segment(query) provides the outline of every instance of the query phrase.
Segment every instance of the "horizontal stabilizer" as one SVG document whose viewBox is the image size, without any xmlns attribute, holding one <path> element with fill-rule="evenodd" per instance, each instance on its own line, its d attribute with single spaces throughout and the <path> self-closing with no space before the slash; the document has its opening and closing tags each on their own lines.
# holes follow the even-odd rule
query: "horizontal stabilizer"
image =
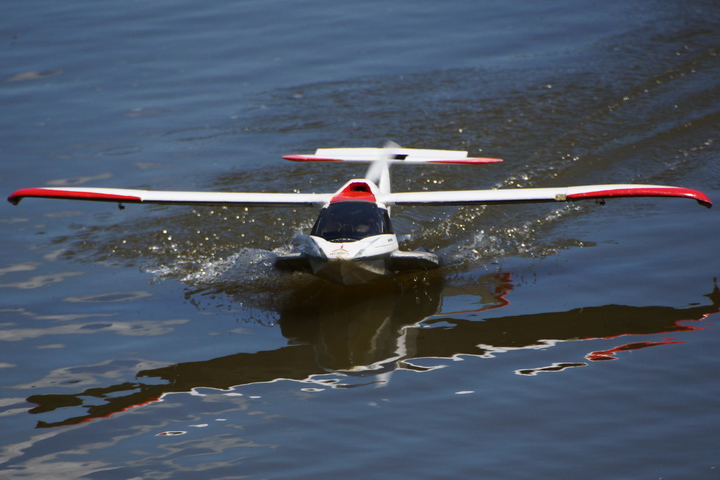
<svg viewBox="0 0 720 480">
<path fill-rule="evenodd" d="M 16 205 L 24 198 L 30 197 L 98 201 L 121 203 L 140 203 L 194 205 L 225 205 L 248 206 L 322 206 L 330 200 L 333 194 L 273 193 L 206 192 L 178 191 L 154 191 L 130 189 L 65 187 L 67 188 L 31 188 L 18 190 L 8 197 L 8 201 Z"/>
<path fill-rule="evenodd" d="M 696 200 L 700 204 L 707 207 L 712 207 L 712 201 L 700 191 L 679 187 L 658 186 L 654 185 L 616 184 L 614 185 L 598 185 L 567 187 L 505 189 L 488 190 L 417 192 L 392 193 L 383 197 L 384 203 L 389 206 L 398 205 L 402 206 L 423 205 L 469 205 L 503 203 L 521 203 L 563 201 L 570 201 L 586 199 L 601 199 L 615 197 L 658 197 L 662 196 L 688 198 Z"/>
<path fill-rule="evenodd" d="M 317 149 L 315 154 L 301 155 L 287 155 L 282 158 L 293 161 L 310 162 L 359 162 L 366 163 L 384 159 L 393 164 L 423 164 L 427 163 L 454 164 L 483 164 L 501 162 L 501 159 L 476 157 L 468 158 L 466 151 L 460 151 L 402 148 L 331 148 L 329 149 Z"/>
</svg>

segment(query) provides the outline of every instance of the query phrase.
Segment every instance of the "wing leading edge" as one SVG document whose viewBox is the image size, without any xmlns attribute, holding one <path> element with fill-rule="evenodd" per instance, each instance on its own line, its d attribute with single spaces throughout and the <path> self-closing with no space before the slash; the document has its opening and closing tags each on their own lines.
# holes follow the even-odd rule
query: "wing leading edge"
<svg viewBox="0 0 720 480">
<path fill-rule="evenodd" d="M 708 208 L 712 206 L 711 200 L 701 191 L 686 188 L 652 185 L 630 184 L 612 184 L 610 185 L 597 185 L 566 187 L 535 188 L 430 192 L 408 192 L 389 194 L 384 197 L 385 203 L 389 206 L 395 205 L 402 206 L 435 205 L 475 205 L 480 204 L 567 201 L 587 199 L 599 199 L 615 197 L 677 197 L 694 199 L 700 204 Z"/>
<path fill-rule="evenodd" d="M 159 191 L 107 188 L 80 188 L 76 187 L 58 188 L 51 188 L 31 188 L 18 190 L 8 197 L 8 201 L 16 205 L 24 198 L 29 197 L 97 201 L 124 203 L 143 203 L 189 205 L 225 205 L 248 206 L 306 206 L 321 207 L 331 199 L 334 194 L 290 193 L 256 193 L 234 192 Z"/>
<path fill-rule="evenodd" d="M 709 208 L 713 202 L 701 191 L 686 188 L 651 185 L 625 184 L 565 187 L 483 190 L 391 193 L 382 195 L 379 200 L 388 206 L 439 205 L 465 205 L 503 203 L 543 202 L 640 196 L 647 197 L 677 197 L 694 199 L 700 204 Z M 321 207 L 330 201 L 337 194 L 291 193 L 208 192 L 176 191 L 156 191 L 132 189 L 67 187 L 63 188 L 46 187 L 21 189 L 9 196 L 8 201 L 16 205 L 24 198 L 29 197 L 97 201 L 121 203 L 144 203 L 190 205 L 280 206 L 304 206 Z"/>
</svg>

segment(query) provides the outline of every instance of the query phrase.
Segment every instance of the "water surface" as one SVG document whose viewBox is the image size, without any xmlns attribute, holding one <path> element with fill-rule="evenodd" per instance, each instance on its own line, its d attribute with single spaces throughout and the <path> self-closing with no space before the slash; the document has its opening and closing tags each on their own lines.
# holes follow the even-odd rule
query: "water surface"
<svg viewBox="0 0 720 480">
<path fill-rule="evenodd" d="M 315 211 L 131 205 L 121 211 L 115 205 L 30 199 L 0 208 L 0 340 L 2 351 L 0 474 L 4 478 L 389 478 L 717 478 L 718 354 L 718 213 L 683 199 L 622 199 L 596 204 L 394 209 L 394 221 L 404 248 L 427 247 L 443 257 L 443 269 L 356 289 L 342 289 L 305 276 L 275 273 L 271 258 L 312 226 Z M 332 191 L 364 169 L 346 165 L 300 165 L 280 160 L 282 154 L 311 153 L 317 147 L 378 146 L 391 139 L 406 147 L 466 149 L 472 154 L 504 158 L 506 162 L 474 168 L 454 166 L 399 167 L 392 172 L 394 190 L 502 188 L 637 182 L 686 186 L 720 199 L 718 150 L 720 13 L 713 1 L 552 2 L 366 2 L 361 5 L 281 1 L 196 3 L 163 1 L 150 3 L 8 2 L 2 20 L 0 183 L 6 194 L 26 186 L 70 186 L 257 191 Z"/>
</svg>

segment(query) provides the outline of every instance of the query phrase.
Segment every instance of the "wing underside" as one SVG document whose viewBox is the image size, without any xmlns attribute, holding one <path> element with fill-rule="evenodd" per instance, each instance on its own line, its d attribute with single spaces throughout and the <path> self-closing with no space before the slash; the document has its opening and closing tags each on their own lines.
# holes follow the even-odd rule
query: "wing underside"
<svg viewBox="0 0 720 480">
<path fill-rule="evenodd" d="M 623 184 L 614 184 L 610 185 L 597 185 L 566 187 L 506 189 L 432 192 L 410 192 L 389 194 L 384 197 L 386 205 L 410 206 L 425 205 L 463 205 L 546 202 L 559 201 L 571 201 L 587 199 L 600 199 L 616 197 L 677 197 L 694 199 L 700 204 L 707 207 L 711 207 L 712 203 L 708 197 L 700 191 L 679 187 L 674 187 L 651 185 Z"/>
<path fill-rule="evenodd" d="M 139 203 L 193 205 L 222 205 L 279 207 L 284 206 L 322 206 L 330 200 L 333 194 L 275 193 L 218 192 L 170 191 L 158 191 L 127 189 L 103 188 L 87 188 L 69 187 L 67 188 L 32 188 L 19 190 L 13 193 L 7 200 L 14 204 L 18 204 L 23 198 L 30 197 L 79 200 L 98 201 L 121 203 Z"/>
</svg>

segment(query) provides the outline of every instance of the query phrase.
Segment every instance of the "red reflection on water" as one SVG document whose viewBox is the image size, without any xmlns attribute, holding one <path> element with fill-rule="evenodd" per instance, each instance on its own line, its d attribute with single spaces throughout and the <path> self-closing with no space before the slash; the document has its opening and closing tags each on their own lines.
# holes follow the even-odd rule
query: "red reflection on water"
<svg viewBox="0 0 720 480">
<path fill-rule="evenodd" d="M 666 338 L 665 340 L 657 342 L 635 342 L 622 345 L 606 350 L 596 351 L 588 353 L 585 358 L 591 361 L 600 361 L 615 360 L 619 357 L 615 355 L 620 352 L 638 350 L 646 348 L 665 345 L 685 343 L 685 342 L 670 338 Z M 701 316 L 698 320 L 690 319 L 679 320 L 675 322 L 675 326 L 666 330 L 666 332 L 685 332 L 700 331 L 706 329 L 703 327 L 686 325 L 682 325 L 680 321 L 702 321 L 706 319 L 715 312 Z M 603 337 L 608 339 L 613 338 L 617 338 L 615 335 L 610 337 Z M 712 323 L 706 323 L 706 325 L 712 325 Z"/>
<path fill-rule="evenodd" d="M 597 361 L 616 360 L 617 358 L 616 354 L 620 352 L 636 350 L 662 345 L 676 344 L 684 342 L 671 339 L 667 339 L 660 342 L 636 342 L 623 345 L 606 350 L 591 352 L 585 356 L 588 360 Z"/>
<path fill-rule="evenodd" d="M 494 288 L 486 290 L 485 294 L 474 290 L 473 294 L 479 296 L 483 306 L 479 309 L 456 311 L 443 313 L 442 315 L 447 315 L 473 313 L 477 313 L 485 311 L 505 307 L 511 303 L 506 297 L 513 290 L 514 286 L 512 279 L 512 274 L 509 272 L 500 272 L 489 276 L 494 279 Z"/>
</svg>

